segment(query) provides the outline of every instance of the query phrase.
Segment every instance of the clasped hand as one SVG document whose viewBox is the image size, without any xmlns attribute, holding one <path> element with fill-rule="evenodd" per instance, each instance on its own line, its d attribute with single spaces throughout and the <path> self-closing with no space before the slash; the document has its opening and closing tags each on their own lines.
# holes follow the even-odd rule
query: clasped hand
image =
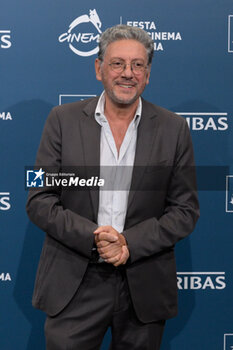
<svg viewBox="0 0 233 350">
<path fill-rule="evenodd" d="M 100 226 L 94 231 L 95 237 L 95 241 L 99 255 L 103 258 L 105 262 L 113 264 L 114 266 L 118 266 L 126 263 L 129 257 L 129 252 L 126 241 L 124 236 L 117 231 L 111 226 Z"/>
</svg>

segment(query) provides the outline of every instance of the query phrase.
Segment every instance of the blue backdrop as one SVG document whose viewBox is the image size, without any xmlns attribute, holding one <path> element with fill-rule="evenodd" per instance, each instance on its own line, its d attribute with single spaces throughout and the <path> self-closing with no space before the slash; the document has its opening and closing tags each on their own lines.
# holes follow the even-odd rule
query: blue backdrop
<svg viewBox="0 0 233 350">
<path fill-rule="evenodd" d="M 193 140 L 198 171 L 199 194 L 201 209 L 201 217 L 193 235 L 176 245 L 179 295 L 179 314 L 177 318 L 168 321 L 163 341 L 162 350 L 198 349 L 231 350 L 233 345 L 232 296 L 233 281 L 232 256 L 233 233 L 232 228 L 233 206 L 233 122 L 232 66 L 233 60 L 233 0 L 199 0 L 188 2 L 184 0 L 133 0 L 124 0 L 48 1 L 12 0 L 0 3 L 0 160 L 1 164 L 0 179 L 0 308 L 0 350 L 45 350 L 43 331 L 44 315 L 31 307 L 32 290 L 44 234 L 29 221 L 25 212 L 26 193 L 25 186 L 25 166 L 33 165 L 43 126 L 50 109 L 56 104 L 69 102 L 102 93 L 102 85 L 95 80 L 94 67 L 98 35 L 108 27 L 120 23 L 138 26 L 149 32 L 155 42 L 155 54 L 149 86 L 145 90 L 144 97 L 152 102 L 181 114 L 189 124 Z M 110 338 L 108 333 L 101 349 L 106 350 Z"/>
</svg>

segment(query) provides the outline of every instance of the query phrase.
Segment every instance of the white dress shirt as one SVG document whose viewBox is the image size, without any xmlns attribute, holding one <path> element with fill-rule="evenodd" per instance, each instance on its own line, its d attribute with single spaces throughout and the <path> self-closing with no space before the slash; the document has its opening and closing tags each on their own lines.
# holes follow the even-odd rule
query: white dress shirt
<svg viewBox="0 0 233 350">
<path fill-rule="evenodd" d="M 105 182 L 104 189 L 101 188 L 99 192 L 99 200 L 98 223 L 99 226 L 106 225 L 110 225 L 120 233 L 122 232 L 124 227 L 127 208 L 129 190 L 131 183 L 134 160 L 135 156 L 137 136 L 137 130 L 141 117 L 142 105 L 141 98 L 139 98 L 139 103 L 134 117 L 129 126 L 125 135 L 118 154 L 117 148 L 107 119 L 104 114 L 105 98 L 105 92 L 103 92 L 100 97 L 95 112 L 95 119 L 101 126 L 100 153 L 100 178 L 104 178 Z"/>
</svg>

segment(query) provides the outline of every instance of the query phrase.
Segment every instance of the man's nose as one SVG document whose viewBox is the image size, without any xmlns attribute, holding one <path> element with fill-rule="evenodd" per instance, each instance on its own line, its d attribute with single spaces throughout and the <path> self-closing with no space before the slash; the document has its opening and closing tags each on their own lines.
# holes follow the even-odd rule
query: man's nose
<svg viewBox="0 0 233 350">
<path fill-rule="evenodd" d="M 122 73 L 123 76 L 128 77 L 128 78 L 133 76 L 133 73 L 131 64 L 125 64 L 125 67 Z"/>
</svg>

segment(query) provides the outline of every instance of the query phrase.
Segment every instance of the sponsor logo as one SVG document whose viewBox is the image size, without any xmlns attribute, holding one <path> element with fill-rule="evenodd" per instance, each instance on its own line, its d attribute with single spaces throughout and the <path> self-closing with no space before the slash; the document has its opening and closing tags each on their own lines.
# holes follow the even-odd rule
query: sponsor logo
<svg viewBox="0 0 233 350">
<path fill-rule="evenodd" d="M 37 170 L 27 170 L 26 173 L 26 187 L 29 188 L 33 187 L 36 188 L 43 187 L 44 185 L 44 172 L 41 167 L 40 169 L 36 171 Z"/>
<path fill-rule="evenodd" d="M 221 290 L 226 288 L 225 276 L 225 272 L 177 272 L 177 285 L 179 290 Z"/>
<path fill-rule="evenodd" d="M 5 49 L 9 49 L 11 46 L 12 45 L 11 40 L 11 31 L 9 30 L 0 30 L 0 48 Z"/>
<path fill-rule="evenodd" d="M 229 15 L 228 18 L 228 52 L 231 53 L 233 52 L 233 15 Z"/>
<path fill-rule="evenodd" d="M 233 175 L 227 175 L 226 178 L 226 212 L 229 213 L 233 213 Z"/>
<path fill-rule="evenodd" d="M 233 333 L 227 333 L 229 334 L 224 334 L 224 349 L 222 350 L 233 350 Z"/>
<path fill-rule="evenodd" d="M 100 28 L 101 28 L 102 24 L 98 15 L 95 9 L 89 11 L 89 15 L 87 14 L 82 15 L 73 20 L 69 27 L 68 31 L 60 35 L 58 39 L 60 43 L 68 42 L 69 48 L 77 55 L 85 57 L 97 54 L 99 50 L 98 46 L 99 38 L 102 32 Z"/>
<path fill-rule="evenodd" d="M 8 120 L 12 120 L 12 116 L 10 112 L 0 112 L 0 120 L 5 120 L 3 121 Z"/>
<path fill-rule="evenodd" d="M 0 282 L 2 282 L 11 281 L 11 277 L 10 273 L 2 273 L 4 272 L 0 273 Z"/>
<path fill-rule="evenodd" d="M 182 40 L 182 36 L 180 32 L 172 31 L 160 31 L 159 28 L 158 22 L 152 21 L 145 21 L 141 20 L 137 21 L 133 20 L 128 20 L 127 19 L 126 24 L 130 26 L 137 27 L 144 29 L 151 37 L 151 38 L 154 42 L 154 50 L 157 51 L 164 51 L 165 46 L 167 45 L 167 42 L 174 41 L 180 41 Z M 120 17 L 120 23 L 123 23 L 122 17 Z"/>
<path fill-rule="evenodd" d="M 79 101 L 93 97 L 96 97 L 96 95 L 84 94 L 60 94 L 59 97 L 59 105 L 66 103 L 69 103 Z"/>
<path fill-rule="evenodd" d="M 11 208 L 10 199 L 10 193 L 8 192 L 0 192 L 0 210 L 4 210 L 5 211 L 10 209 Z"/>
<path fill-rule="evenodd" d="M 185 117 L 186 120 L 189 126 L 190 130 L 195 131 L 226 131 L 228 128 L 228 113 L 225 113 L 199 112 L 188 113 L 184 112 L 175 112 L 178 114 L 184 117 Z"/>
</svg>

